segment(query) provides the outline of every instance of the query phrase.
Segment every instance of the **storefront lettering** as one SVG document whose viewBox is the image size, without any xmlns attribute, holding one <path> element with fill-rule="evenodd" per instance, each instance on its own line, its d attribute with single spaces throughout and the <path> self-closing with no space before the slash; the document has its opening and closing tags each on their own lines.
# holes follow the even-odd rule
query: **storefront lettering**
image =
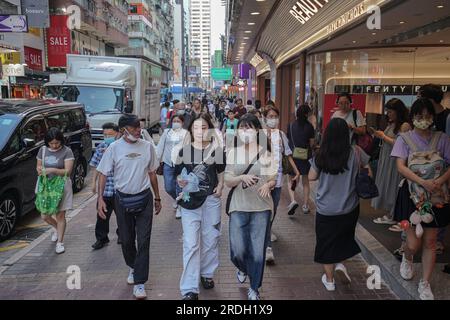
<svg viewBox="0 0 450 320">
<path fill-rule="evenodd" d="M 364 1 L 341 16 L 333 22 L 327 26 L 327 34 L 329 34 L 337 30 L 350 23 L 354 20 L 366 13 L 366 9 L 364 5 Z"/>
<path fill-rule="evenodd" d="M 291 15 L 297 19 L 300 23 L 305 24 L 312 17 L 319 12 L 322 7 L 330 1 L 328 0 L 299 0 L 295 4 L 290 11 Z"/>
<path fill-rule="evenodd" d="M 61 46 L 68 46 L 68 39 L 67 37 L 59 36 L 52 36 L 54 37 L 50 37 L 50 45 Z"/>
<path fill-rule="evenodd" d="M 351 87 L 349 86 L 335 86 L 335 93 L 346 92 L 351 92 L 355 94 L 395 94 L 414 95 L 418 94 L 421 86 L 419 85 L 365 85 L 367 86 L 359 85 L 355 85 Z M 448 91 L 450 85 L 441 85 L 442 89 L 444 93 Z"/>
</svg>

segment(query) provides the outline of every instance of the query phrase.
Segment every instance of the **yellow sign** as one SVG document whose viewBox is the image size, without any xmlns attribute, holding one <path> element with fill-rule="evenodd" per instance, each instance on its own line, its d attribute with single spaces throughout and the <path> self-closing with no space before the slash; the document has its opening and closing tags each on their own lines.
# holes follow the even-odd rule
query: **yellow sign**
<svg viewBox="0 0 450 320">
<path fill-rule="evenodd" d="M 18 52 L 10 52 L 8 53 L 0 53 L 0 60 L 2 65 L 9 64 L 19 64 L 20 62 L 20 53 Z"/>
<path fill-rule="evenodd" d="M 29 31 L 29 33 L 34 35 L 38 37 L 41 37 L 41 32 L 39 28 L 31 28 L 30 26 Z"/>
</svg>

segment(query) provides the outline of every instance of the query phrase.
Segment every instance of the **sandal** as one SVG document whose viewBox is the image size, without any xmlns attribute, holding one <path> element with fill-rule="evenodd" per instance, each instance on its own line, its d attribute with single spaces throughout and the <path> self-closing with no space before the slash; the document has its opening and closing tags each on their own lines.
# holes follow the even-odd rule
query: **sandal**
<svg viewBox="0 0 450 320">
<path fill-rule="evenodd" d="M 388 231 L 389 230 L 393 232 L 402 232 L 404 231 L 399 224 L 394 224 L 396 225 L 391 225 L 393 226 L 389 227 Z"/>
<path fill-rule="evenodd" d="M 373 220 L 374 223 L 379 224 L 386 224 L 393 225 L 397 223 L 388 217 L 389 216 L 384 215 L 383 217 L 379 217 Z"/>
<path fill-rule="evenodd" d="M 206 289 L 210 289 L 214 288 L 215 285 L 213 280 L 214 279 L 210 278 L 201 277 L 201 282 L 205 290 Z"/>
</svg>

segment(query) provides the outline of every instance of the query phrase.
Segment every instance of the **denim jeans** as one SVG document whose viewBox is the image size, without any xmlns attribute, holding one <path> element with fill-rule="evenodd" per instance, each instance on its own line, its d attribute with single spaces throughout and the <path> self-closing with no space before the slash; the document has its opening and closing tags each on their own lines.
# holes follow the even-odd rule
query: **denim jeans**
<svg viewBox="0 0 450 320">
<path fill-rule="evenodd" d="M 268 247 L 272 247 L 271 236 L 271 231 L 272 225 L 276 215 L 277 211 L 277 207 L 278 207 L 281 196 L 281 192 L 282 188 L 281 187 L 277 187 L 271 191 L 271 195 L 273 200 L 274 208 L 274 213 L 270 223 L 270 227 L 268 232 L 267 235 L 267 245 Z"/>
<path fill-rule="evenodd" d="M 165 163 L 164 164 L 163 169 L 163 173 L 165 190 L 174 200 L 178 197 L 177 191 L 177 184 L 176 180 L 175 167 L 172 167 Z"/>
<path fill-rule="evenodd" d="M 250 285 L 252 289 L 258 291 L 262 284 L 265 262 L 265 255 L 267 243 L 267 233 L 269 233 L 271 211 L 265 211 L 261 212 L 232 212 L 230 215 L 229 229 L 230 241 L 230 250 L 231 260 L 238 269 L 248 275 L 250 279 Z"/>
<path fill-rule="evenodd" d="M 190 292 L 199 293 L 199 288 L 200 276 L 207 278 L 213 278 L 215 272 L 219 265 L 219 239 L 221 232 L 221 199 L 211 194 L 200 208 L 192 210 L 181 208 L 183 235 L 183 271 L 180 282 L 180 289 L 182 296 Z"/>
</svg>

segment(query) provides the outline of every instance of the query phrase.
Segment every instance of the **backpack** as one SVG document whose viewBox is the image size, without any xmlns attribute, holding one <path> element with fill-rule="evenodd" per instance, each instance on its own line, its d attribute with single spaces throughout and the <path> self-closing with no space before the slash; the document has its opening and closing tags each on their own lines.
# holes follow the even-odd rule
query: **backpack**
<svg viewBox="0 0 450 320">
<path fill-rule="evenodd" d="M 419 152 L 417 146 L 411 138 L 410 133 L 405 133 L 399 134 L 410 148 L 410 153 L 408 157 L 408 168 L 418 176 L 426 180 L 433 180 L 438 178 L 446 172 L 445 161 L 437 149 L 437 145 L 443 133 L 441 132 L 433 132 L 430 144 L 428 150 Z M 415 205 L 422 206 L 423 203 L 428 202 L 435 206 L 439 206 L 449 202 L 449 194 L 447 184 L 443 184 L 440 191 L 430 195 L 422 186 L 408 180 L 410 195 Z"/>
<path fill-rule="evenodd" d="M 353 139 L 355 139 L 357 145 L 362 149 L 363 149 L 366 154 L 372 157 L 373 153 L 374 140 L 372 136 L 371 135 L 367 133 L 363 135 L 358 135 L 354 133 L 353 135 Z M 356 128 L 358 126 L 357 123 L 357 110 L 355 109 L 351 112 L 353 112 L 353 120 Z"/>
</svg>

